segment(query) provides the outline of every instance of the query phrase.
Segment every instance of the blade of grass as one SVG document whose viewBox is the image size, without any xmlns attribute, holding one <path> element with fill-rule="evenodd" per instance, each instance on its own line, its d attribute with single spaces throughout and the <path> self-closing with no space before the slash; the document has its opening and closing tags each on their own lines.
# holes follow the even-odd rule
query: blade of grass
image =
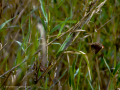
<svg viewBox="0 0 120 90">
<path fill-rule="evenodd" d="M 45 10 L 45 5 L 44 0 L 39 0 L 39 1 L 41 4 L 41 9 L 47 23 L 48 23 L 48 16 L 46 11 Z"/>
<path fill-rule="evenodd" d="M 119 68 L 120 70 L 120 62 L 117 63 L 119 64 L 117 64 L 113 73 L 114 76 L 115 74 L 116 73 Z"/>
<path fill-rule="evenodd" d="M 61 22 L 61 23 L 57 25 L 51 30 L 49 34 L 51 34 L 55 31 L 59 29 L 63 22 Z"/>
<path fill-rule="evenodd" d="M 74 52 L 74 54 L 82 54 L 84 59 L 85 59 L 86 62 L 88 67 L 88 72 L 90 80 L 92 80 L 91 77 L 91 72 L 89 62 L 88 58 L 86 54 L 87 53 L 81 52 L 83 51 L 76 52 L 72 51 L 66 51 L 63 53 L 73 53 Z M 77 51 L 77 50 L 76 49 L 76 51 Z"/>
<path fill-rule="evenodd" d="M 103 58 L 103 59 L 111 75 L 111 71 L 109 66 L 106 61 L 104 57 Z"/>
<path fill-rule="evenodd" d="M 91 74 L 89 62 L 87 55 L 83 52 L 82 51 L 78 51 L 84 56 L 84 60 L 85 59 L 88 66 L 88 71 L 90 80 L 93 80 L 91 78 Z"/>
<path fill-rule="evenodd" d="M 63 51 L 66 45 L 69 41 L 72 35 L 68 35 L 68 36 L 64 42 L 59 49 L 56 55 L 58 57 Z"/>
<path fill-rule="evenodd" d="M 81 71 L 81 66 L 82 58 L 81 58 L 79 66 L 78 78 L 77 81 L 77 90 L 79 90 L 79 84 Z"/>
<path fill-rule="evenodd" d="M 94 90 L 94 89 L 90 81 L 87 79 L 90 86 L 92 90 Z"/>
<path fill-rule="evenodd" d="M 69 68 L 69 76 L 70 74 L 69 78 L 69 82 L 70 88 L 71 86 L 73 90 L 75 90 L 74 87 L 75 89 L 74 78 L 74 64 L 76 63 L 73 63 L 72 67 Z"/>
<path fill-rule="evenodd" d="M 25 51 L 24 47 L 23 47 L 21 42 L 20 41 L 16 41 L 19 45 L 20 46 L 21 46 L 23 51 Z"/>
<path fill-rule="evenodd" d="M 60 36 L 63 29 L 66 23 L 70 18 L 67 19 L 67 17 L 63 23 L 62 23 L 61 27 L 57 36 L 58 38 Z"/>
<path fill-rule="evenodd" d="M 16 17 L 16 16 L 8 20 L 1 25 L 0 26 L 0 31 L 1 33 L 1 29 L 8 23 Z"/>
</svg>

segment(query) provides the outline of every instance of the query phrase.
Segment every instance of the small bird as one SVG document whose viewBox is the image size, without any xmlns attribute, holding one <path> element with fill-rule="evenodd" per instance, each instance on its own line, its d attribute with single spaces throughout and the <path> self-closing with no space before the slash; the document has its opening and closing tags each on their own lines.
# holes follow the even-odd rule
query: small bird
<svg viewBox="0 0 120 90">
<path fill-rule="evenodd" d="M 100 43 L 97 42 L 93 43 L 88 43 L 89 46 L 90 44 L 92 52 L 95 54 L 97 54 L 100 50 L 104 48 L 104 46 Z"/>
</svg>

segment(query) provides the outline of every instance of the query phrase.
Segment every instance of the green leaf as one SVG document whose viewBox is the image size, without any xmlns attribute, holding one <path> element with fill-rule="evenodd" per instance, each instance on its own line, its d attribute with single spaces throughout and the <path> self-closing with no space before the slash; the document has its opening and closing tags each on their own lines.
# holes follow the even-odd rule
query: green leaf
<svg viewBox="0 0 120 90">
<path fill-rule="evenodd" d="M 47 31 L 47 30 L 45 22 L 43 18 L 41 18 L 41 22 L 45 30 L 46 33 Z"/>
<path fill-rule="evenodd" d="M 88 66 L 88 70 L 90 81 L 92 80 L 91 76 L 91 72 L 89 62 L 87 55 L 83 52 L 81 51 L 78 52 L 80 53 L 84 56 L 83 57 L 85 60 Z"/>
<path fill-rule="evenodd" d="M 48 23 L 48 16 L 46 11 L 45 10 L 45 5 L 44 0 L 39 0 L 39 1 L 41 4 L 41 9 L 45 18 L 47 23 Z"/>
<path fill-rule="evenodd" d="M 94 89 L 90 81 L 87 79 L 90 86 L 92 90 L 94 90 Z"/>
<path fill-rule="evenodd" d="M 81 59 L 79 64 L 79 68 L 77 69 L 78 73 L 77 82 L 77 90 L 79 90 L 79 84 L 81 71 L 81 65 L 82 59 Z M 74 76 L 75 78 L 75 73 Z"/>
<path fill-rule="evenodd" d="M 24 47 L 23 47 L 21 42 L 17 41 L 16 41 L 22 48 L 23 51 L 25 51 Z"/>
<path fill-rule="evenodd" d="M 69 68 L 69 76 L 70 74 L 69 79 L 69 84 L 72 88 L 73 86 L 73 90 L 76 90 L 74 89 L 75 87 L 74 79 L 74 75 L 73 64 L 72 67 Z"/>
<path fill-rule="evenodd" d="M 62 7 L 62 5 L 64 2 L 64 0 L 61 0 L 60 4 L 55 8 L 58 9 L 61 5 Z"/>
<path fill-rule="evenodd" d="M 61 22 L 61 23 L 57 25 L 51 30 L 49 34 L 51 34 L 55 31 L 59 29 L 63 22 Z"/>
<path fill-rule="evenodd" d="M 63 51 L 64 51 L 65 47 L 69 41 L 72 35 L 73 34 L 69 35 L 68 36 L 64 42 L 59 49 L 56 55 L 57 58 Z"/>
<path fill-rule="evenodd" d="M 120 67 L 120 61 L 116 66 L 114 71 L 113 74 L 114 76 L 115 74 Z"/>
<path fill-rule="evenodd" d="M 2 28 L 13 19 L 16 17 L 16 16 L 8 20 L 1 25 L 0 26 L 0 32 Z"/>
<path fill-rule="evenodd" d="M 75 73 L 74 75 L 74 79 L 75 77 L 79 72 L 80 69 L 78 68 Z"/>
<path fill-rule="evenodd" d="M 58 37 L 59 37 L 66 23 L 70 18 L 66 19 L 65 20 L 61 26 L 61 27 L 57 36 Z"/>
<path fill-rule="evenodd" d="M 103 59 L 110 73 L 111 73 L 111 71 L 109 66 L 106 61 L 104 57 L 103 58 Z"/>
</svg>

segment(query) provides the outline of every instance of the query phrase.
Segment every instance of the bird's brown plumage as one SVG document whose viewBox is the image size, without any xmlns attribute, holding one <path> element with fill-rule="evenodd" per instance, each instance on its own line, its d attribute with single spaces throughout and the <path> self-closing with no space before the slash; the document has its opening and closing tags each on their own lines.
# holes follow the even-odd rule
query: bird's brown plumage
<svg viewBox="0 0 120 90">
<path fill-rule="evenodd" d="M 88 43 L 88 45 L 90 45 L 93 52 L 95 52 L 96 55 L 100 50 L 104 48 L 104 46 L 100 43 L 96 42 L 94 43 Z"/>
</svg>

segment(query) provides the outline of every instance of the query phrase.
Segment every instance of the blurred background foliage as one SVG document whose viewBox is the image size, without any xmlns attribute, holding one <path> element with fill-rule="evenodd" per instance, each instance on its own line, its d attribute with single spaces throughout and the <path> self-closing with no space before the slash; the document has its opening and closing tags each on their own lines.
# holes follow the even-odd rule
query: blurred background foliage
<svg viewBox="0 0 120 90">
<path fill-rule="evenodd" d="M 38 89 L 69 90 L 99 90 L 97 89 L 106 90 L 114 90 L 120 87 L 120 74 L 119 70 L 120 66 L 120 29 L 119 31 L 120 23 L 120 0 L 107 0 L 109 1 L 103 0 L 1 0 L 0 3 L 0 89 L 20 88 L 19 86 L 23 86 L 21 88 L 32 89 Z M 73 43 L 70 44 L 65 51 L 61 51 L 65 46 L 69 40 L 68 36 L 70 32 L 66 33 L 67 34 L 61 35 L 64 33 L 82 19 L 89 12 L 91 7 L 96 3 L 95 8 L 104 1 L 106 1 L 104 5 L 100 9 L 99 11 L 94 14 L 91 18 L 89 22 L 85 23 L 81 28 L 77 28 L 76 32 L 80 31 L 80 33 Z M 96 55 L 90 52 L 90 49 L 87 43 L 91 43 L 93 42 L 98 42 L 104 45 L 104 49 L 102 50 Z M 57 61 L 51 66 L 54 68 L 48 68 L 49 72 L 45 73 L 44 78 L 37 79 L 45 72 L 46 72 L 46 68 L 52 64 L 55 60 Z M 57 55 L 58 52 L 61 59 L 56 60 Z M 63 35 L 60 37 L 58 36 Z"/>
</svg>

